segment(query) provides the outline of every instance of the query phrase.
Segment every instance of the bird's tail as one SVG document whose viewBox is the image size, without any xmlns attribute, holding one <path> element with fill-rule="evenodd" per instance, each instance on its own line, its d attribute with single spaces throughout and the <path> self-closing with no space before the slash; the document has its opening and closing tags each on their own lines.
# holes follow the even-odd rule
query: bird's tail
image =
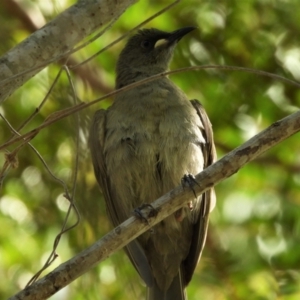
<svg viewBox="0 0 300 300">
<path fill-rule="evenodd" d="M 183 272 L 179 271 L 178 275 L 174 278 L 170 286 L 166 291 L 162 291 L 158 286 L 156 282 L 154 282 L 153 286 L 147 290 L 147 300 L 188 300 L 183 282 L 182 273 Z"/>
</svg>

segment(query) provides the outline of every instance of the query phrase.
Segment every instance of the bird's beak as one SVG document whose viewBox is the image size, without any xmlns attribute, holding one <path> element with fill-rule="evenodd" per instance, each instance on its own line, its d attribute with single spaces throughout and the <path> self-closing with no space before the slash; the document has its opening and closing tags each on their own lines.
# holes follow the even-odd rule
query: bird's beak
<svg viewBox="0 0 300 300">
<path fill-rule="evenodd" d="M 170 33 L 169 36 L 163 39 L 160 39 L 156 42 L 154 47 L 156 48 L 163 45 L 168 47 L 169 46 L 174 45 L 172 44 L 176 43 L 184 36 L 188 33 L 197 28 L 192 26 L 190 27 L 185 27 L 177 30 Z"/>
<path fill-rule="evenodd" d="M 190 27 L 185 27 L 177 30 L 169 34 L 171 35 L 167 38 L 169 44 L 173 44 L 174 42 L 178 42 L 181 38 L 193 30 L 197 28 L 192 26 Z"/>
</svg>

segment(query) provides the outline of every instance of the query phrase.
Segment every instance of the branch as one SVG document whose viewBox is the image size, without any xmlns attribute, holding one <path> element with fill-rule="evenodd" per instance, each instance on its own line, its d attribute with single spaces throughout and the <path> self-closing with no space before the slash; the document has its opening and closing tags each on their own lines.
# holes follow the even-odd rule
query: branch
<svg viewBox="0 0 300 300">
<path fill-rule="evenodd" d="M 112 91 L 112 87 L 107 84 L 102 75 L 100 71 L 92 66 L 84 65 L 79 68 L 74 68 L 73 71 L 83 82 L 88 84 L 93 90 L 93 91 L 97 91 L 103 93 L 108 93 Z M 24 28 L 31 33 L 39 29 L 39 27 L 35 24 L 34 19 L 32 19 L 25 9 L 23 9 L 19 2 L 13 0 L 8 1 L 4 1 L 3 4 L 7 11 L 14 17 L 21 21 Z M 70 57 L 66 64 L 65 60 L 60 60 L 56 63 L 63 65 L 65 64 L 69 67 L 80 63 L 74 57 Z"/>
<path fill-rule="evenodd" d="M 179 209 L 193 198 L 193 192 L 189 189 L 183 189 L 180 185 L 163 196 L 158 199 L 152 204 L 154 208 L 158 210 L 157 216 L 148 218 L 148 223 L 144 223 L 135 217 L 131 217 L 90 247 L 71 259 L 61 265 L 41 279 L 32 285 L 26 288 L 10 298 L 10 300 L 38 300 L 48 298 L 86 272 L 91 268 L 108 257 L 134 239 L 146 231 L 151 227 Z M 207 168 L 196 176 L 197 183 L 193 188 L 198 195 L 202 193 L 235 173 L 246 164 L 272 147 L 299 131 L 300 131 L 300 111 L 297 112 L 281 120 L 276 122 L 241 146 L 232 151 L 214 164 Z"/>
<path fill-rule="evenodd" d="M 38 134 L 40 130 L 70 115 L 88 107 L 105 99 L 109 97 L 114 96 L 124 91 L 129 90 L 138 86 L 158 79 L 165 76 L 179 73 L 187 71 L 198 70 L 211 69 L 215 69 L 227 71 L 240 71 L 257 74 L 257 75 L 270 77 L 293 85 L 300 88 L 300 83 L 296 81 L 271 73 L 259 70 L 253 69 L 234 66 L 207 65 L 206 65 L 200 66 L 194 66 L 186 67 L 170 71 L 163 72 L 146 78 L 133 83 L 111 92 L 99 98 L 87 103 L 82 102 L 72 107 L 67 108 L 56 112 L 48 116 L 44 123 L 32 130 L 20 136 L 15 137 L 0 146 L 0 150 L 4 149 L 10 145 L 22 140 L 27 142 L 33 138 Z M 1 88 L 1 81 L 0 86 Z M 1 100 L 1 94 L 0 97 Z"/>
<path fill-rule="evenodd" d="M 59 15 L 53 20 L 37 31 L 32 34 L 26 39 L 0 58 L 0 103 L 2 102 L 20 86 L 50 63 L 58 60 L 68 55 L 76 44 L 89 35 L 101 26 L 109 21 L 117 19 L 125 10 L 129 6 L 138 0 L 128 0 L 124 1 L 118 0 L 114 1 L 108 0 L 97 0 L 93 1 L 81 0 Z"/>
</svg>

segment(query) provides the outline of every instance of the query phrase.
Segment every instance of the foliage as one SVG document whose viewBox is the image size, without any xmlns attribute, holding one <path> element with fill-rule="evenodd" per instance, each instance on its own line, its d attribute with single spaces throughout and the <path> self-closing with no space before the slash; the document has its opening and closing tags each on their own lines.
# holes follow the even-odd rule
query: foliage
<svg viewBox="0 0 300 300">
<path fill-rule="evenodd" d="M 299 250 L 300 234 L 300 171 L 299 136 L 296 135 L 273 149 L 244 168 L 240 172 L 216 187 L 218 202 L 212 214 L 206 247 L 193 279 L 188 289 L 189 299 L 277 299 L 292 300 L 300 298 L 300 254 Z M 298 0 L 281 0 L 216 1 L 183 0 L 178 5 L 152 21 L 147 26 L 170 31 L 184 26 L 197 25 L 200 29 L 189 34 L 179 43 L 171 69 L 193 65 L 218 64 L 254 68 L 300 80 L 300 21 Z M 28 281 L 42 266 L 50 253 L 55 237 L 59 232 L 66 214 L 68 204 L 62 186 L 51 177 L 32 149 L 26 146 L 18 154 L 18 166 L 5 174 L 0 199 L 0 299 L 7 298 L 25 286 Z M 206 70 L 172 75 L 172 79 L 192 98 L 198 98 L 205 106 L 213 125 L 219 158 L 269 125 L 296 110 L 300 103 L 300 92 L 293 86 L 265 77 L 241 72 Z M 80 112 L 79 135 L 80 139 L 78 176 L 76 187 L 76 203 L 81 215 L 81 223 L 63 236 L 57 250 L 59 256 L 47 271 L 52 269 L 103 236 L 110 228 L 101 196 L 94 178 L 86 142 L 90 117 L 97 108 L 110 106 L 111 98 Z M 144 288 L 124 254 L 120 251 L 50 299 L 143 299 Z M 75 2 L 69 0 L 61 1 L 21 0 L 18 4 L 25 18 L 10 7 L 10 1 L 1 1 L 0 6 L 1 40 L 0 53 L 3 54 L 34 31 Z M 75 172 L 74 163 L 76 156 L 76 118 L 72 116 L 42 130 L 32 142 L 53 172 L 70 186 Z M 90 101 L 113 89 L 115 60 L 123 45 L 122 41 L 71 74 L 79 100 Z M 42 101 L 50 87 L 61 65 L 55 64 L 48 67 L 33 78 L 11 96 L 3 105 L 0 110 L 14 128 L 18 128 Z M 72 56 L 78 62 L 87 58 L 171 2 L 154 0 L 149 2 L 141 1 L 127 10 L 110 30 L 84 49 Z M 22 132 L 26 132 L 40 124 L 51 113 L 74 104 L 69 81 L 64 73 L 43 108 Z M 11 137 L 11 131 L 1 118 L 0 141 L 4 142 Z M 76 216 L 72 215 L 68 225 L 73 224 Z M 3 165 L 5 156 L 1 154 L 0 161 Z M 96 84 L 90 79 L 94 76 L 97 80 Z M 14 145 L 7 150 L 12 152 Z"/>
</svg>

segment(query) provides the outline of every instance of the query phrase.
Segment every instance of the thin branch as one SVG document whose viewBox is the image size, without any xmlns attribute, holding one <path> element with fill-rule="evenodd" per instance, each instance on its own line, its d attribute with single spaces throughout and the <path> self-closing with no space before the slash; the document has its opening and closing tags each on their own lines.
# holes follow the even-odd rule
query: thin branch
<svg viewBox="0 0 300 300">
<path fill-rule="evenodd" d="M 73 183 L 72 196 L 70 196 L 66 183 L 62 180 L 56 176 L 54 174 L 49 167 L 46 162 L 36 148 L 30 143 L 26 143 L 35 153 L 41 161 L 44 166 L 53 179 L 62 185 L 64 189 L 64 197 L 69 201 L 69 205 L 68 210 L 63 223 L 62 227 L 60 231 L 55 238 L 52 249 L 51 253 L 42 267 L 29 281 L 26 286 L 26 287 L 30 285 L 36 281 L 42 272 L 48 268 L 58 256 L 56 252 L 58 245 L 62 235 L 66 232 L 70 230 L 78 225 L 80 220 L 80 215 L 78 210 L 74 202 L 75 187 L 76 176 Z M 16 156 L 22 145 L 21 145 L 12 152 L 6 155 L 7 159 L 0 174 L 0 186 L 2 185 L 2 181 L 4 178 L 9 166 L 14 164 L 17 160 Z M 76 216 L 76 220 L 74 224 L 66 228 L 67 222 L 73 208 Z M 15 130 L 6 118 L 0 113 L 0 117 L 5 121 L 7 125 L 14 134 L 20 136 L 19 132 Z M 76 173 L 77 171 L 77 164 L 78 158 L 76 157 L 75 168 Z M 77 96 L 73 94 L 75 98 Z M 71 84 L 71 85 L 73 89 L 73 85 Z M 73 91 L 75 93 L 74 88 Z M 78 140 L 78 134 L 77 137 Z"/>
<path fill-rule="evenodd" d="M 122 92 L 129 90 L 138 86 L 158 79 L 166 76 L 188 71 L 200 70 L 209 69 L 215 69 L 227 71 L 239 71 L 246 72 L 268 77 L 288 83 L 299 88 L 300 88 L 300 83 L 294 80 L 289 79 L 282 76 L 267 72 L 259 70 L 234 66 L 207 65 L 202 66 L 195 66 L 187 67 L 165 72 L 157 74 L 126 86 L 119 89 L 111 92 L 99 98 L 87 103 L 83 102 L 75 106 L 58 111 L 52 114 L 47 118 L 43 124 L 32 130 L 1 145 L 0 150 L 4 149 L 10 145 L 21 140 L 27 139 L 25 140 L 28 141 L 38 134 L 40 130 L 70 115 L 88 107 L 105 99 L 116 95 Z"/>
<path fill-rule="evenodd" d="M 46 261 L 42 267 L 29 281 L 25 287 L 32 285 L 38 279 L 42 272 L 48 268 L 58 256 L 56 250 L 59 244 L 61 238 L 63 234 L 72 229 L 78 225 L 80 221 L 80 214 L 76 205 L 75 204 L 75 194 L 77 178 L 78 170 L 78 159 L 79 137 L 79 117 L 78 112 L 75 116 L 76 128 L 76 150 L 74 166 L 74 177 L 72 181 L 72 191 L 71 196 L 65 187 L 65 192 L 64 196 L 69 202 L 69 206 L 62 225 L 60 232 L 55 237 L 52 250 L 49 256 Z M 71 77 L 68 67 L 65 66 L 61 68 L 64 69 L 67 75 L 72 91 L 73 98 L 75 105 L 77 101 L 77 96 L 75 90 Z M 73 225 L 67 226 L 67 225 L 72 209 L 74 210 L 76 216 L 76 220 Z"/>
<path fill-rule="evenodd" d="M 193 192 L 189 189 L 183 189 L 182 186 L 178 186 L 152 203 L 153 207 L 158 210 L 158 214 L 154 217 L 148 218 L 148 222 L 144 223 L 132 216 L 90 247 L 58 267 L 50 273 L 29 287 L 12 296 L 9 300 L 37 300 L 46 299 L 76 279 L 97 264 L 102 261 L 159 222 L 179 209 L 194 197 Z M 245 165 L 272 147 L 286 139 L 300 130 L 300 111 L 297 112 L 275 123 L 246 142 L 246 143 L 232 151 L 215 163 L 196 176 L 197 183 L 193 187 L 196 193 L 200 194 L 234 174 Z"/>
</svg>

